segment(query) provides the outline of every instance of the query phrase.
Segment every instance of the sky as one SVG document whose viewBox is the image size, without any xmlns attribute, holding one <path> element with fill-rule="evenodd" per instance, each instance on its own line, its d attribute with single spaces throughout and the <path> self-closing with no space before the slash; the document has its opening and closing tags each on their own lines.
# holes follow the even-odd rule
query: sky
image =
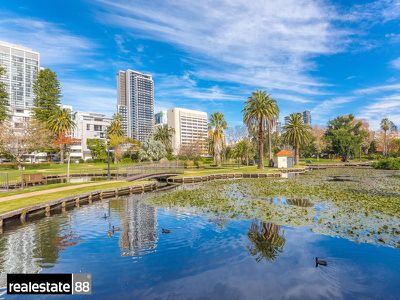
<svg viewBox="0 0 400 300">
<path fill-rule="evenodd" d="M 349 0 L 324 1 L 320 0 L 227 0 L 223 1 L 161 0 L 72 0 L 68 1 L 20 0 L 1 0 L 0 5 L 0 40 L 29 47 L 41 53 L 41 65 L 57 72 L 62 88 L 63 104 L 72 105 L 75 110 L 102 112 L 111 116 L 116 109 L 116 71 L 130 69 L 152 74 L 154 79 L 156 112 L 173 107 L 181 107 L 223 113 L 231 127 L 242 124 L 242 109 L 245 101 L 256 89 L 264 90 L 276 100 L 280 109 L 280 120 L 290 113 L 311 110 L 313 124 L 326 125 L 329 120 L 339 115 L 351 113 L 370 122 L 372 128 L 377 129 L 382 118 L 387 117 L 400 126 L 400 0 L 353 1 Z"/>
</svg>

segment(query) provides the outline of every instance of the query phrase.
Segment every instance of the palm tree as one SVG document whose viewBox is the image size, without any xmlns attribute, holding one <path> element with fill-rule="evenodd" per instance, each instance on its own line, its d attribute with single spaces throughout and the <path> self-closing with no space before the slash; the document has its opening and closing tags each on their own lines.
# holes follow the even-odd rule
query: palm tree
<svg viewBox="0 0 400 300">
<path fill-rule="evenodd" d="M 157 126 L 154 133 L 154 140 L 159 141 L 163 144 L 168 153 L 172 153 L 172 138 L 175 132 L 174 128 L 170 127 L 169 128 L 167 124 L 165 124 L 161 126 Z"/>
<path fill-rule="evenodd" d="M 64 149 L 66 144 L 71 143 L 71 138 L 68 137 L 72 129 L 76 126 L 72 118 L 71 111 L 65 108 L 57 108 L 53 113 L 47 121 L 47 125 L 50 131 L 57 135 L 56 145 L 57 143 L 60 148 L 60 163 L 63 164 L 64 162 Z"/>
<path fill-rule="evenodd" d="M 300 146 L 308 142 L 311 138 L 310 128 L 308 125 L 304 124 L 302 116 L 298 112 L 290 115 L 286 125 L 284 126 L 283 141 L 287 144 L 291 146 L 295 149 L 295 164 L 299 164 Z"/>
<path fill-rule="evenodd" d="M 386 157 L 388 153 L 388 151 L 387 132 L 388 132 L 390 128 L 390 122 L 388 118 L 383 118 L 385 119 L 382 119 L 380 124 L 381 128 L 384 132 L 384 138 L 383 153 Z"/>
<path fill-rule="evenodd" d="M 118 163 L 118 156 L 120 156 L 121 155 L 120 146 L 126 142 L 127 142 L 127 138 L 125 136 L 125 132 L 123 128 L 122 120 L 122 116 L 119 114 L 114 114 L 113 118 L 110 125 L 107 130 L 107 133 L 110 145 L 114 150 L 114 163 Z"/>
<path fill-rule="evenodd" d="M 268 145 L 269 157 L 269 163 L 272 159 L 272 151 L 271 132 L 272 126 L 279 115 L 279 109 L 275 100 L 269 95 L 267 95 L 265 91 L 258 90 L 253 92 L 251 97 L 249 97 L 245 103 L 245 106 L 243 110 L 244 116 L 244 121 L 250 129 L 254 130 L 258 130 L 259 137 L 258 141 L 259 145 L 259 159 L 258 168 L 263 170 L 264 166 L 264 129 L 267 122 L 268 137 L 269 141 Z"/>
<path fill-rule="evenodd" d="M 260 222 L 260 224 L 253 222 L 248 232 L 248 238 L 252 243 L 252 247 L 247 248 L 252 256 L 256 256 L 256 261 L 260 262 L 263 258 L 268 261 L 274 261 L 283 250 L 285 242 L 284 232 L 280 233 L 280 226 L 272 223 L 268 223 Z"/>
<path fill-rule="evenodd" d="M 218 112 L 216 112 L 211 115 L 210 119 L 210 123 L 209 125 L 211 137 L 213 148 L 214 164 L 217 166 L 221 166 L 221 155 L 223 143 L 223 131 L 227 129 L 227 123 L 222 113 Z"/>
</svg>

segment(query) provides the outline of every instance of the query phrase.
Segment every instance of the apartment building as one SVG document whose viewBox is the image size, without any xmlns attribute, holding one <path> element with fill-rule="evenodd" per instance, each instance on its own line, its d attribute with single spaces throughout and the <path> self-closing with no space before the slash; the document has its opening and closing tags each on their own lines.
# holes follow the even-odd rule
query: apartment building
<svg viewBox="0 0 400 300">
<path fill-rule="evenodd" d="M 79 142 L 71 146 L 71 159 L 84 159 L 82 160 L 92 159 L 91 152 L 87 146 L 87 139 L 101 139 L 106 140 L 106 133 L 107 129 L 110 124 L 112 119 L 103 114 L 99 113 L 81 112 L 72 112 L 73 119 L 76 125 L 73 131 L 72 136 L 73 138 L 78 140 Z"/>
<path fill-rule="evenodd" d="M 173 154 L 179 154 L 180 150 L 184 147 L 188 147 L 195 145 L 200 145 L 200 146 L 204 155 L 207 153 L 207 149 L 206 142 L 208 130 L 208 116 L 206 112 L 180 108 L 172 108 L 167 111 L 167 122 L 168 126 L 174 128 L 175 132 L 172 139 Z"/>
<path fill-rule="evenodd" d="M 117 106 L 117 110 L 123 118 L 123 123 L 126 129 L 127 136 L 133 138 L 142 142 L 153 133 L 154 125 L 154 83 L 151 75 L 131 70 L 119 71 L 117 74 L 118 101 Z"/>
<path fill-rule="evenodd" d="M 33 87 L 33 83 L 40 68 L 40 54 L 29 48 L 0 41 L 0 65 L 6 69 L 6 74 L 0 77 L 0 81 L 6 84 L 6 88 L 9 96 L 9 112 L 14 129 L 22 128 L 29 119 L 33 105 L 34 98 Z"/>
<path fill-rule="evenodd" d="M 167 111 L 161 111 L 155 114 L 155 126 L 161 126 L 167 124 Z"/>
</svg>

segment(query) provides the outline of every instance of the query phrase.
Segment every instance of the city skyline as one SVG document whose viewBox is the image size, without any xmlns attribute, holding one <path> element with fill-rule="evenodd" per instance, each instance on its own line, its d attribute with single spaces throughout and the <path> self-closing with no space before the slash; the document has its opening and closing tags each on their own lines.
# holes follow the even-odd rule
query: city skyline
<svg viewBox="0 0 400 300">
<path fill-rule="evenodd" d="M 243 103 L 254 89 L 264 89 L 276 99 L 281 109 L 280 119 L 292 112 L 310 110 L 313 116 L 313 124 L 325 125 L 330 118 L 341 114 L 352 113 L 371 122 L 372 128 L 377 129 L 380 118 L 389 117 L 397 126 L 400 122 L 400 84 L 397 78 L 399 73 L 399 33 L 396 27 L 400 13 L 399 1 L 384 1 L 361 2 L 279 1 L 263 5 L 257 2 L 247 3 L 237 2 L 242 11 L 234 19 L 236 5 L 229 4 L 206 7 L 199 3 L 194 11 L 186 1 L 177 4 L 178 10 L 171 9 L 168 3 L 147 3 L 140 6 L 126 5 L 119 1 L 78 1 L 66 4 L 62 11 L 43 1 L 25 1 L 23 6 L 13 1 L 6 1 L 0 4 L 3 25 L 0 30 L 0 40 L 25 46 L 41 53 L 41 65 L 56 70 L 61 82 L 64 104 L 72 105 L 79 110 L 101 112 L 111 115 L 115 110 L 117 90 L 114 74 L 120 69 L 133 69 L 152 74 L 155 82 L 155 112 L 176 106 L 203 110 L 224 112 L 231 127 L 242 123 L 241 110 Z M 254 12 L 262 20 L 250 24 L 243 20 Z M 279 8 L 290 4 L 299 15 Z M 214 19 L 214 13 L 224 12 L 226 17 Z M 199 15 L 201 11 L 209 11 L 208 17 Z M 201 24 L 212 24 L 202 31 Z M 270 12 L 274 14 L 274 18 L 265 19 Z M 150 14 L 156 5 L 158 14 Z"/>
</svg>

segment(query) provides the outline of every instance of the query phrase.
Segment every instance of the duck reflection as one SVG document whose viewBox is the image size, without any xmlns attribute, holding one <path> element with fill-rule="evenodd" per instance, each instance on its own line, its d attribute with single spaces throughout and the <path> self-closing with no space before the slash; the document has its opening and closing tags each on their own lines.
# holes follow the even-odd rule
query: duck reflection
<svg viewBox="0 0 400 300">
<path fill-rule="evenodd" d="M 272 223 L 257 222 L 253 222 L 248 232 L 248 237 L 252 244 L 252 245 L 248 247 L 249 253 L 253 256 L 255 256 L 257 263 L 264 259 L 267 261 L 274 261 L 283 250 L 285 244 L 284 231 L 281 232 L 280 226 Z"/>
<path fill-rule="evenodd" d="M 127 199 L 125 205 L 125 209 L 121 218 L 121 229 L 120 240 L 121 256 L 131 256 L 154 252 L 156 247 L 157 239 L 157 213 L 155 208 L 144 203 L 138 199 Z"/>
</svg>

